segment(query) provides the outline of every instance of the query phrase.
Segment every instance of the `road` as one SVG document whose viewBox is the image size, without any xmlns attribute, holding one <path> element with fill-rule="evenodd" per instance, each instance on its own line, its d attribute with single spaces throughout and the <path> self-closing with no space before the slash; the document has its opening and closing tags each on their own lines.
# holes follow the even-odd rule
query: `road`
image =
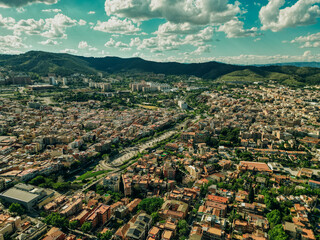
<svg viewBox="0 0 320 240">
<path fill-rule="evenodd" d="M 132 158 L 137 155 L 137 154 L 142 152 L 148 148 L 156 146 L 161 141 L 171 137 L 179 132 L 180 132 L 181 128 L 185 127 L 188 123 L 190 121 L 186 120 L 175 127 L 175 129 L 165 133 L 157 137 L 152 139 L 145 143 L 131 147 L 126 148 L 122 151 L 123 155 L 120 156 L 114 159 L 113 159 L 111 163 L 109 163 L 105 160 L 101 160 L 98 166 L 97 165 L 97 169 L 102 170 L 112 170 L 112 171 L 108 173 L 103 175 L 102 177 L 97 180 L 93 182 L 83 186 L 84 187 L 78 191 L 82 192 L 80 191 L 85 191 L 100 182 L 102 178 L 108 175 L 122 171 L 119 167 Z M 195 122 L 198 121 L 200 117 L 198 117 L 191 122 Z"/>
<path fill-rule="evenodd" d="M 141 153 L 148 148 L 151 148 L 155 146 L 160 142 L 171 137 L 176 134 L 179 133 L 181 128 L 185 127 L 189 120 L 185 120 L 185 121 L 176 126 L 173 130 L 166 132 L 161 135 L 150 140 L 145 143 L 124 149 L 121 153 L 121 155 L 112 160 L 110 164 L 106 161 L 101 161 L 99 167 L 99 169 L 106 170 L 113 170 L 119 167 L 129 160 L 134 157 L 138 154 Z M 192 122 L 198 121 L 199 117 L 195 118 Z"/>
<path fill-rule="evenodd" d="M 121 152 L 123 153 L 118 157 L 114 159 L 113 159 L 111 163 L 109 163 L 106 161 L 101 161 L 100 164 L 100 168 L 104 170 L 111 170 L 115 168 L 119 167 L 132 158 L 138 154 L 141 153 L 148 148 L 153 147 L 160 142 L 166 139 L 171 137 L 178 132 L 174 130 L 175 131 L 170 131 L 165 133 L 160 136 L 153 139 L 143 144 L 132 147 L 127 148 Z"/>
</svg>

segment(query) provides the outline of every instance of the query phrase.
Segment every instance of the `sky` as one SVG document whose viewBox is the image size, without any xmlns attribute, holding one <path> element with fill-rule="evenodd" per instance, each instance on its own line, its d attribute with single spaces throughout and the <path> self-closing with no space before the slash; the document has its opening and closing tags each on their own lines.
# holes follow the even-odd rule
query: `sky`
<svg viewBox="0 0 320 240">
<path fill-rule="evenodd" d="M 216 61 L 235 64 L 262 64 L 286 62 L 301 62 L 320 61 L 320 0 L 184 0 L 0 0 L 0 54 L 18 54 L 34 50 L 98 57 L 115 56 L 127 58 L 132 57 L 140 57 L 144 59 L 156 61 L 199 62 Z"/>
</svg>

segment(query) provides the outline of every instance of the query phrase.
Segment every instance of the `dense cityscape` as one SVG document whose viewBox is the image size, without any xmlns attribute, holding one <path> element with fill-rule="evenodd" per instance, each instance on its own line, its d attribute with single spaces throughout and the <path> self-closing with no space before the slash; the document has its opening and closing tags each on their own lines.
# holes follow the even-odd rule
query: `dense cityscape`
<svg viewBox="0 0 320 240">
<path fill-rule="evenodd" d="M 97 74 L 96 76 L 80 74 L 64 77 L 53 74 L 43 76 L 18 73 L 2 68 L 0 106 L 1 212 L 0 239 L 142 239 L 153 240 L 188 239 L 192 240 L 223 239 L 318 239 L 320 235 L 319 213 L 320 175 L 320 121 L 319 104 L 320 93 L 317 87 L 294 88 L 270 82 L 236 83 L 211 83 L 197 77 L 171 76 L 160 74 L 125 73 L 113 75 Z"/>
<path fill-rule="evenodd" d="M 0 240 L 320 240 L 320 4 L 320 0 L 60 0 L 0 0 Z"/>
</svg>

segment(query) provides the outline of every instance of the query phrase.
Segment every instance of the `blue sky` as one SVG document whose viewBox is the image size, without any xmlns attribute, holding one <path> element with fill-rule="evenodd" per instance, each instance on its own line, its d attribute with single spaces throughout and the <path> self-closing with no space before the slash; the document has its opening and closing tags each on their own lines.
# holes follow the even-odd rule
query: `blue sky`
<svg viewBox="0 0 320 240">
<path fill-rule="evenodd" d="M 241 0 L 237 1 L 231 0 L 96 0 L 92 1 L 84 0 L 0 0 L 0 54 L 17 54 L 33 50 L 40 50 L 54 52 L 64 52 L 77 55 L 101 57 L 108 56 L 131 57 L 139 57 L 150 60 L 161 61 L 196 62 L 217 61 L 239 64 L 254 64 L 301 61 L 320 61 L 320 0 Z"/>
</svg>

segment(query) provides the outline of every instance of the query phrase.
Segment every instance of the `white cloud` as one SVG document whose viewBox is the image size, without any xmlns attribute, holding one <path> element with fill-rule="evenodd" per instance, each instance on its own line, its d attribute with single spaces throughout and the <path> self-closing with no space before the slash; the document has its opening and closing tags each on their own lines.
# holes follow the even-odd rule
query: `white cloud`
<svg viewBox="0 0 320 240">
<path fill-rule="evenodd" d="M 51 39 L 47 39 L 47 40 L 39 42 L 39 44 L 43 45 L 47 45 L 52 46 L 58 45 L 60 44 L 56 41 Z"/>
<path fill-rule="evenodd" d="M 18 36 L 10 35 L 6 35 L 8 36 L 0 36 L 0 54 L 19 54 L 23 52 L 17 49 L 25 48 L 28 48 L 28 46 L 23 43 L 21 38 Z"/>
<path fill-rule="evenodd" d="M 46 19 L 46 23 L 45 28 L 48 29 L 47 31 L 42 34 L 42 36 L 49 38 L 65 38 L 68 36 L 65 34 L 66 28 L 75 26 L 76 24 L 77 26 L 77 21 L 70 18 L 60 13 L 61 14 L 58 14 L 53 18 Z"/>
<path fill-rule="evenodd" d="M 199 31 L 199 33 L 191 35 L 187 35 L 184 41 L 185 41 L 185 44 L 190 44 L 194 46 L 199 46 L 203 45 L 208 42 L 212 41 L 213 35 L 214 32 L 213 27 L 207 27 Z"/>
<path fill-rule="evenodd" d="M 134 25 L 134 24 L 131 20 L 127 19 L 122 20 L 114 16 L 113 16 L 106 22 L 102 22 L 98 21 L 96 25 L 93 29 L 97 31 L 99 31 L 111 33 L 116 33 L 129 35 L 136 34 L 141 31 L 141 29 Z"/>
<path fill-rule="evenodd" d="M 134 38 L 131 38 L 131 40 L 129 46 L 132 47 L 138 47 L 141 43 L 141 39 L 138 37 Z"/>
<path fill-rule="evenodd" d="M 227 38 L 231 38 L 250 37 L 254 37 L 258 35 L 257 30 L 259 30 L 255 27 L 250 28 L 252 29 L 244 29 L 243 26 L 245 24 L 236 18 L 232 20 L 219 27 L 218 31 L 224 32 L 227 34 Z"/>
<path fill-rule="evenodd" d="M 213 35 L 213 27 L 209 26 L 193 34 L 184 34 L 189 31 L 180 30 L 182 29 L 179 27 L 173 29 L 179 29 L 175 32 L 179 32 L 183 34 L 172 34 L 174 33 L 169 34 L 170 31 L 165 31 L 167 30 L 161 31 L 157 31 L 158 35 L 154 37 L 146 38 L 141 40 L 141 39 L 137 37 L 135 38 L 131 38 L 129 45 L 131 47 L 137 47 L 137 50 L 141 50 L 148 49 L 152 53 L 160 53 L 166 51 L 178 50 L 181 46 L 188 45 L 196 46 L 197 47 L 204 46 L 197 51 L 207 51 L 208 47 L 208 42 L 212 41 Z M 110 41 L 105 44 L 108 46 L 115 46 L 115 41 L 111 38 Z M 191 31 L 194 32 L 194 30 Z"/>
<path fill-rule="evenodd" d="M 80 26 L 83 26 L 87 24 L 87 22 L 85 20 L 81 19 L 80 19 L 78 23 Z"/>
<path fill-rule="evenodd" d="M 228 0 L 106 0 L 105 4 L 105 8 L 107 15 L 116 15 L 120 17 L 127 17 L 132 19 L 141 20 L 156 18 L 162 18 L 174 23 L 189 23 L 198 25 L 219 24 L 227 22 L 241 12 L 240 3 L 237 1 L 233 4 L 228 3 Z"/>
<path fill-rule="evenodd" d="M 43 3 L 48 5 L 57 3 L 59 1 L 57 0 L 0 0 L 0 7 L 6 8 L 11 7 L 20 7 L 31 4 L 36 3 Z"/>
<path fill-rule="evenodd" d="M 193 52 L 190 54 L 201 55 L 204 53 L 210 53 L 211 51 L 211 45 L 207 45 L 203 46 L 200 46 Z"/>
<path fill-rule="evenodd" d="M 33 19 L 21 20 L 14 24 L 14 20 L 10 20 L 11 24 L 7 24 L 6 28 L 13 30 L 15 35 L 21 35 L 21 33 L 25 33 L 29 35 L 40 35 L 44 37 L 51 38 L 67 38 L 66 32 L 66 28 L 75 26 L 80 23 L 60 13 L 51 18 L 37 20 Z M 0 25 L 1 23 L 1 17 L 0 19 Z"/>
<path fill-rule="evenodd" d="M 320 47 L 320 32 L 314 34 L 312 34 L 305 36 L 300 36 L 291 41 L 291 43 L 296 43 L 300 44 L 300 48 L 309 48 Z"/>
<path fill-rule="evenodd" d="M 15 25 L 16 20 L 11 17 L 3 17 L 0 13 L 0 27 L 4 27 L 7 28 L 13 25 L 14 23 Z"/>
<path fill-rule="evenodd" d="M 161 35 L 180 34 L 191 34 L 195 33 L 199 31 L 199 26 L 196 26 L 189 23 L 185 23 L 177 24 L 169 22 L 167 22 L 164 24 L 159 25 L 158 30 L 153 34 Z"/>
<path fill-rule="evenodd" d="M 88 13 L 89 15 L 93 15 L 97 13 L 94 11 L 89 11 Z"/>
<path fill-rule="evenodd" d="M 74 49 L 66 49 L 59 51 L 62 53 L 76 54 L 78 53 L 78 51 Z"/>
<path fill-rule="evenodd" d="M 172 35 L 164 37 L 160 36 L 143 39 L 141 43 L 138 47 L 137 49 L 139 50 L 148 49 L 153 53 L 158 53 L 164 51 L 178 50 L 181 45 L 183 45 L 183 41 L 176 35 Z"/>
<path fill-rule="evenodd" d="M 305 51 L 303 55 L 303 57 L 307 57 L 311 55 L 311 51 Z"/>
<path fill-rule="evenodd" d="M 29 35 L 39 35 L 44 32 L 45 27 L 46 23 L 45 20 L 41 19 L 37 21 L 38 20 L 32 19 L 29 19 L 25 20 L 21 20 L 11 27 L 9 27 L 9 29 L 14 31 L 15 35 L 21 35 L 22 31 L 23 32 Z"/>
<path fill-rule="evenodd" d="M 86 41 L 81 41 L 80 43 L 79 41 L 78 48 L 80 49 L 84 49 L 90 46 L 88 44 Z"/>
<path fill-rule="evenodd" d="M 128 44 L 126 44 L 120 41 L 118 41 L 117 43 L 116 41 L 115 47 L 118 48 L 128 48 Z"/>
<path fill-rule="evenodd" d="M 80 41 L 78 45 L 78 48 L 81 49 L 88 49 L 90 51 L 97 51 L 98 49 L 89 45 L 86 41 Z"/>
<path fill-rule="evenodd" d="M 23 43 L 21 38 L 17 36 L 12 35 L 8 35 L 6 36 L 0 36 L 0 46 L 3 48 L 25 48 L 28 47 L 24 44 Z"/>
<path fill-rule="evenodd" d="M 127 51 L 132 49 L 130 47 L 129 44 L 124 43 L 120 41 L 116 42 L 113 38 L 110 38 L 108 42 L 106 42 L 105 47 L 111 47 L 118 48 L 122 51 Z"/>
<path fill-rule="evenodd" d="M 17 8 L 16 7 L 16 11 L 19 13 L 22 13 L 26 11 L 25 8 L 21 7 Z"/>
<path fill-rule="evenodd" d="M 115 46 L 116 43 L 114 39 L 112 38 L 110 38 L 108 42 L 106 42 L 105 46 L 107 47 L 111 47 Z"/>
<path fill-rule="evenodd" d="M 270 56 L 264 55 L 248 55 L 226 56 L 209 57 L 193 56 L 189 54 L 183 57 L 175 56 L 171 56 L 166 58 L 162 58 L 161 61 L 173 61 L 186 63 L 203 62 L 215 61 L 227 63 L 232 64 L 239 64 L 241 65 L 246 64 L 250 65 L 257 64 L 272 64 L 277 63 L 300 62 L 304 62 L 311 61 L 320 62 L 320 54 L 314 54 L 304 53 L 301 55 L 274 55 Z M 148 60 L 160 60 L 153 56 Z"/>
<path fill-rule="evenodd" d="M 45 9 L 43 10 L 41 11 L 43 12 L 53 13 L 51 12 L 55 13 L 58 13 L 63 11 L 60 9 Z"/>
<path fill-rule="evenodd" d="M 317 22 L 317 18 L 320 17 L 320 11 L 319 6 L 314 4 L 320 3 L 320 0 L 298 0 L 295 4 L 290 7 L 287 7 L 283 9 L 279 9 L 285 4 L 285 0 L 269 0 L 268 4 L 262 7 L 259 14 L 259 17 L 262 24 L 262 30 L 271 30 L 275 32 L 279 31 L 285 28 L 292 27 L 314 24 Z"/>
</svg>

